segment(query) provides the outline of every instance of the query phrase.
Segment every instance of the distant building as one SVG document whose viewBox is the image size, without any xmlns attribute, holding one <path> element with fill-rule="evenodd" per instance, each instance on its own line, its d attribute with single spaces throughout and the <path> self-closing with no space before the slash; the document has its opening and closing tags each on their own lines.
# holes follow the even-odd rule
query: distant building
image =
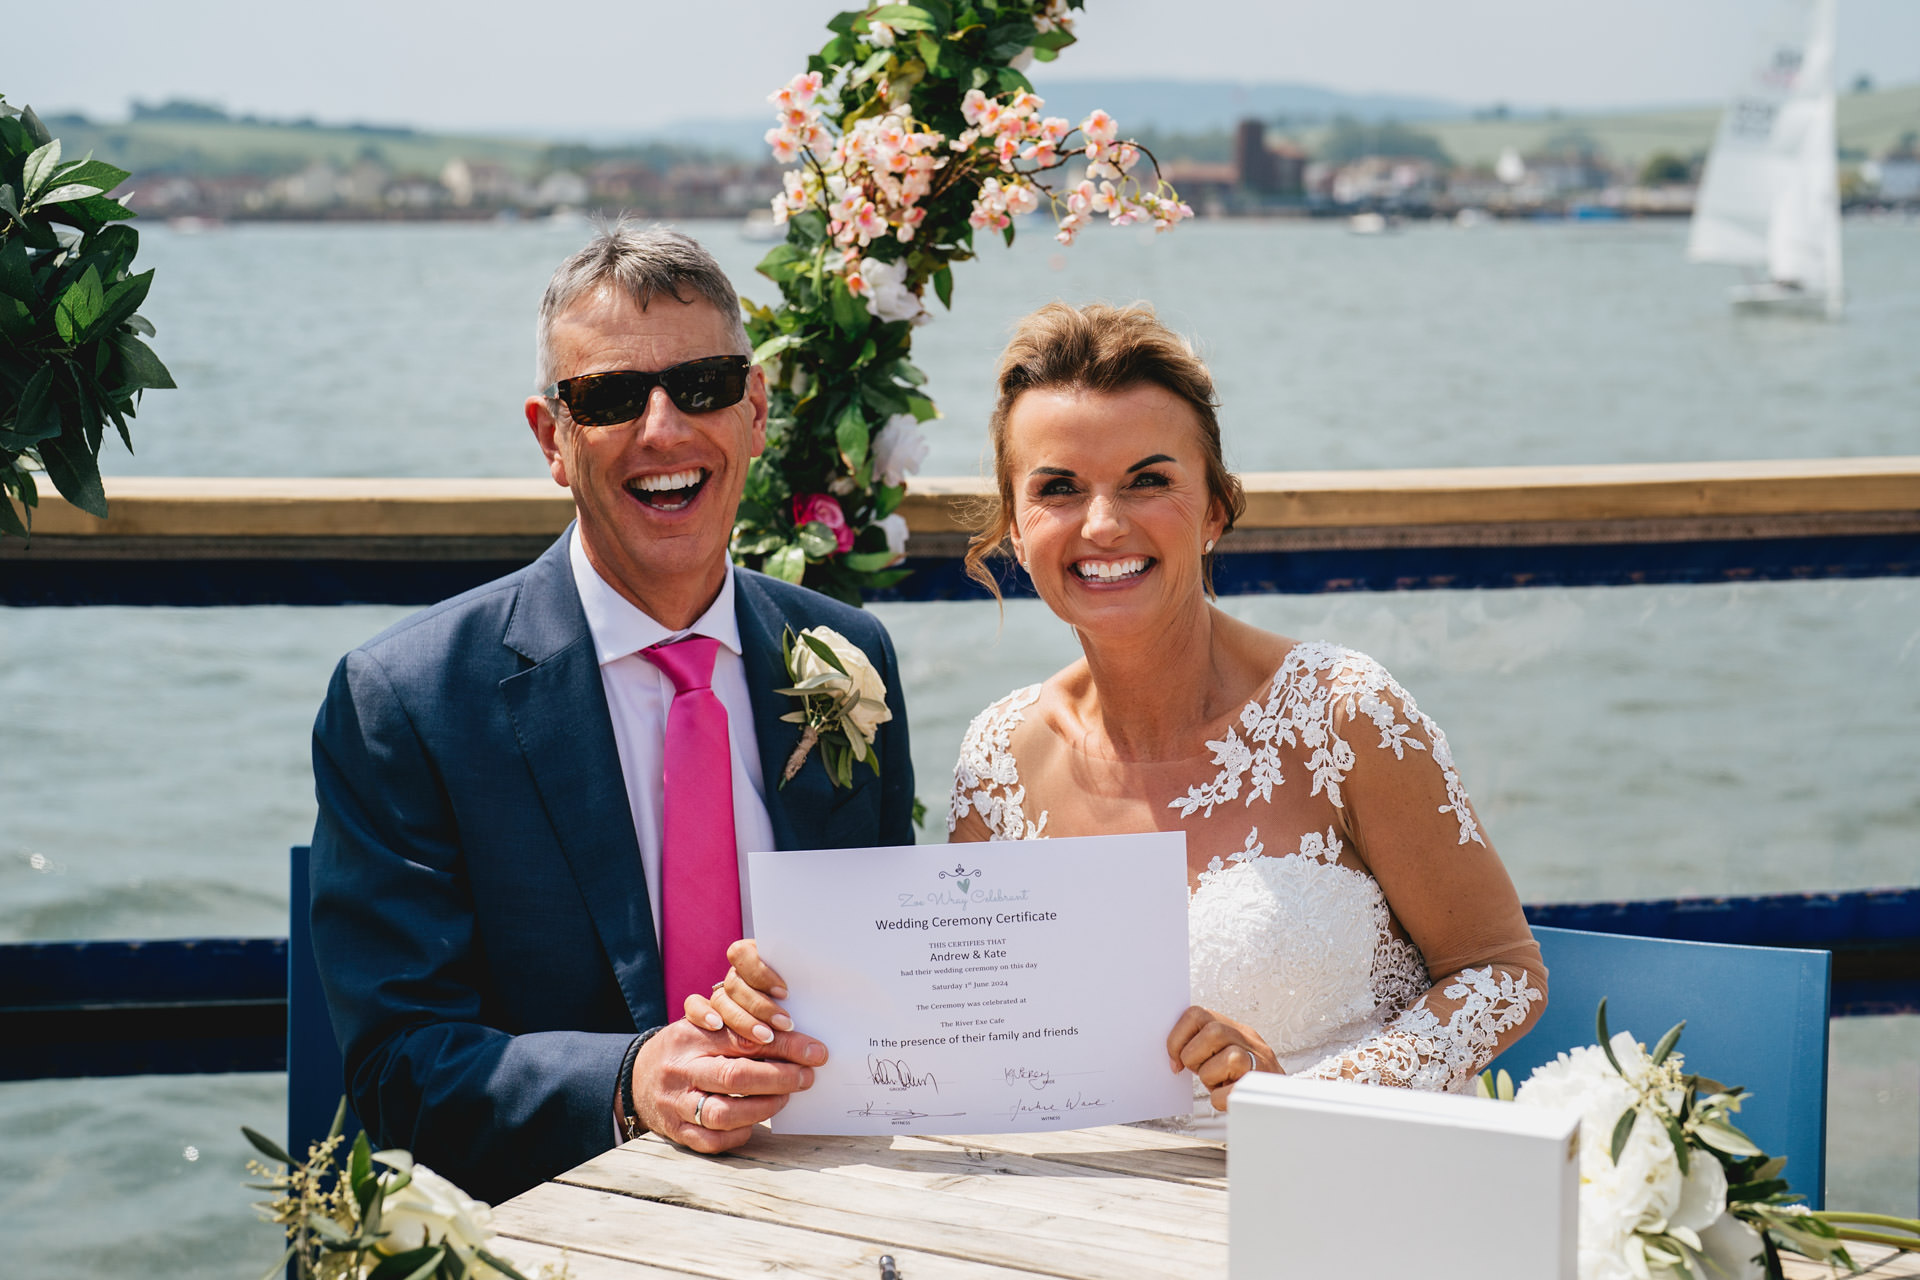
<svg viewBox="0 0 1920 1280">
<path fill-rule="evenodd" d="M 503 166 L 495 163 L 456 157 L 444 166 L 439 180 L 456 206 L 502 206 L 523 203 L 526 194 L 524 186 Z"/>
<path fill-rule="evenodd" d="M 1896 203 L 1920 200 L 1920 139 L 1909 133 L 1897 147 L 1877 160 L 1862 166 L 1862 175 L 1875 185 L 1878 198 Z"/>
<path fill-rule="evenodd" d="M 1292 143 L 1284 142 L 1271 146 L 1266 142 L 1264 123 L 1257 119 L 1244 119 L 1237 125 L 1234 141 L 1233 160 L 1234 186 L 1260 194 L 1297 197 L 1305 191 L 1304 176 L 1307 160 L 1306 153 Z"/>
<path fill-rule="evenodd" d="M 587 203 L 591 195 L 591 189 L 586 179 L 568 170 L 555 170 L 544 177 L 533 191 L 531 199 L 534 205 L 542 208 L 577 207 Z"/>
<path fill-rule="evenodd" d="M 1433 161 L 1421 158 L 1369 156 L 1339 168 L 1332 173 L 1328 191 L 1335 203 L 1343 205 L 1372 204 L 1413 204 L 1430 203 L 1440 191 L 1440 170 Z"/>
</svg>

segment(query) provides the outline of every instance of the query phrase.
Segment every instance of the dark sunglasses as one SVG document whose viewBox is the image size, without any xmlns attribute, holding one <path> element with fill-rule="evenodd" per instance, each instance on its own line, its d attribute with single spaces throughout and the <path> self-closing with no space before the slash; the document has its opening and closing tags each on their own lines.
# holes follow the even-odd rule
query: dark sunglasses
<svg viewBox="0 0 1920 1280">
<path fill-rule="evenodd" d="M 691 360 L 656 372 L 625 370 L 590 374 L 562 380 L 547 388 L 542 395 L 559 399 L 577 424 L 596 428 L 633 421 L 643 416 L 653 387 L 661 386 L 675 406 L 684 413 L 705 413 L 732 406 L 744 397 L 751 365 L 748 356 L 724 355 Z"/>
</svg>

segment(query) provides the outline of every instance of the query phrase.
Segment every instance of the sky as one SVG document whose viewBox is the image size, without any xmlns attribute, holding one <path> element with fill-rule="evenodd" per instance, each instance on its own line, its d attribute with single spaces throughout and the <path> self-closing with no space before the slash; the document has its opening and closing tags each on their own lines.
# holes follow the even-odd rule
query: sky
<svg viewBox="0 0 1920 1280">
<path fill-rule="evenodd" d="M 750 117 L 766 110 L 763 98 L 821 44 L 837 0 L 542 0 L 537 5 L 494 0 L 91 0 L 65 57 L 61 38 L 10 42 L 0 53 L 0 94 L 47 112 L 73 108 L 107 120 L 124 116 L 129 99 L 191 98 L 266 116 L 400 124 L 436 130 L 602 136 L 658 132 L 676 120 Z M 1078 44 L 1039 78 L 1148 78 L 1300 82 L 1359 92 L 1391 92 L 1491 104 L 1574 109 L 1718 102 L 1728 93 L 1747 54 L 1750 14 L 1768 0 L 1186 0 L 1088 0 Z M 1837 71 L 1845 84 L 1863 72 L 1882 85 L 1920 81 L 1920 0 L 1840 0 Z M 0 28 L 17 34 L 44 24 L 41 0 L 0 0 Z"/>
</svg>

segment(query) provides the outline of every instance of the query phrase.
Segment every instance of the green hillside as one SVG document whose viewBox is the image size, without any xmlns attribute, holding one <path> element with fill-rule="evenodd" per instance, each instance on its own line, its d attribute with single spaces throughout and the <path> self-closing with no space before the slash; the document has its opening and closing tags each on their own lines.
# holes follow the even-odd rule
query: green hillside
<svg viewBox="0 0 1920 1280">
<path fill-rule="evenodd" d="M 1716 108 L 1602 115 L 1566 115 L 1559 118 L 1491 119 L 1421 123 L 1418 127 L 1437 136 L 1456 163 L 1488 166 L 1509 146 L 1524 154 L 1542 150 L 1551 139 L 1576 132 L 1591 136 L 1613 160 L 1636 166 L 1659 151 L 1688 156 L 1705 151 L 1710 145 L 1722 112 Z M 1842 95 L 1837 104 L 1838 143 L 1843 153 L 1865 156 L 1884 153 L 1908 131 L 1920 129 L 1920 84 Z"/>
<path fill-rule="evenodd" d="M 210 175 L 247 173 L 276 174 L 294 171 L 318 159 L 344 167 L 363 159 L 376 159 L 396 172 L 432 176 L 455 156 L 498 163 L 524 179 L 544 169 L 550 143 L 539 140 L 442 135 L 369 126 L 325 126 L 232 120 L 139 119 L 123 123 L 83 122 L 73 116 L 49 119 L 49 129 L 62 140 L 65 153 L 76 156 L 91 151 L 97 158 L 136 172 L 166 171 Z"/>
</svg>

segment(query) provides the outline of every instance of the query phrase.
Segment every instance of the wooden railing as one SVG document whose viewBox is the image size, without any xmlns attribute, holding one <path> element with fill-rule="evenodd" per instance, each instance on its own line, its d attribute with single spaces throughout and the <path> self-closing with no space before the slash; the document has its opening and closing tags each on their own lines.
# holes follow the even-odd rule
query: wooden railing
<svg viewBox="0 0 1920 1280">
<path fill-rule="evenodd" d="M 1217 580 L 1226 593 L 1628 583 L 1920 574 L 1920 456 L 1875 458 L 1594 466 L 1248 473 L 1246 516 L 1222 544 Z M 111 518 L 96 521 L 52 496 L 43 501 L 31 545 L 0 539 L 0 604 L 421 603 L 487 579 L 536 557 L 573 516 L 569 496 L 546 480 L 129 478 L 109 483 Z M 982 479 L 916 478 L 902 509 L 911 530 L 910 577 L 891 597 L 934 600 L 979 594 L 959 571 L 970 503 L 989 489 Z"/>
</svg>

